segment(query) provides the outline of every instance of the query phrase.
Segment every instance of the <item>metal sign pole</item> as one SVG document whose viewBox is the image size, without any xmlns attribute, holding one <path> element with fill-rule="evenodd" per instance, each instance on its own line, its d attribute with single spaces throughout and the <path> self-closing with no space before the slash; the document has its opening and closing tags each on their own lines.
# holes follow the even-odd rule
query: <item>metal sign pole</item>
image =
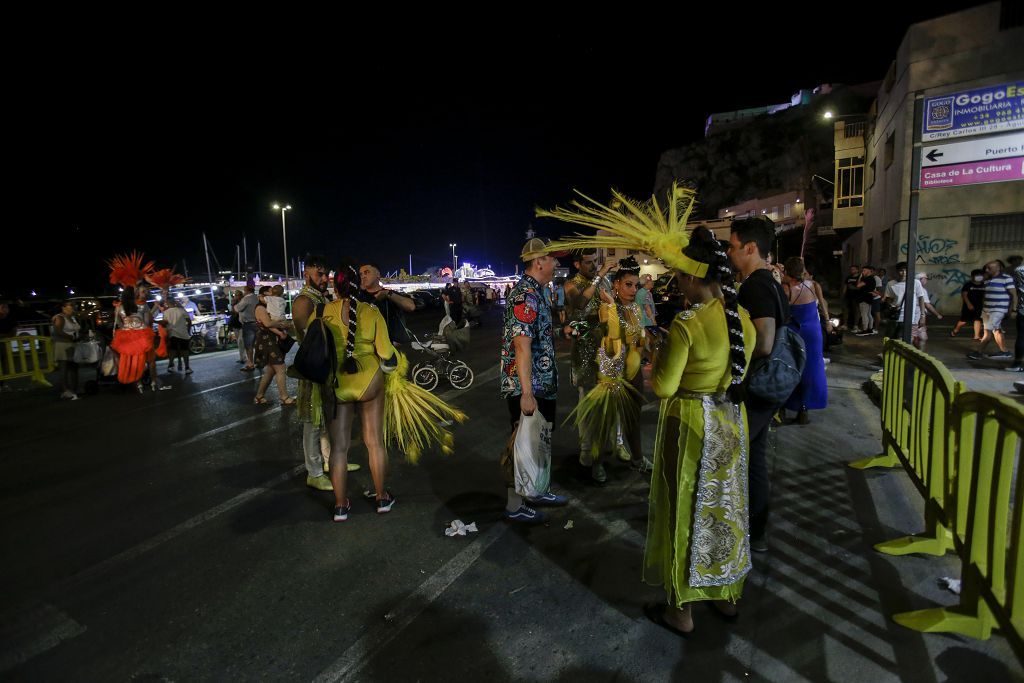
<svg viewBox="0 0 1024 683">
<path fill-rule="evenodd" d="M 916 270 L 919 204 L 921 168 L 921 151 L 923 120 L 923 97 L 919 91 L 914 93 L 914 102 L 912 158 L 907 243 L 907 274 L 904 288 L 902 339 L 905 343 L 912 344 L 912 326 L 920 321 L 913 320 L 913 314 L 916 307 Z"/>
</svg>

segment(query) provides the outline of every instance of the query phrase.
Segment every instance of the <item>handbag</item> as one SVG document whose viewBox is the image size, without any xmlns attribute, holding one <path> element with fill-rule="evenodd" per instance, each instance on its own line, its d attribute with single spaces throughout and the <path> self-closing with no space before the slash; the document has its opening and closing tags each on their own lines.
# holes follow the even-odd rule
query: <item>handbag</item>
<svg viewBox="0 0 1024 683">
<path fill-rule="evenodd" d="M 278 345 L 281 352 L 285 355 L 289 352 L 296 342 L 294 338 L 290 336 L 286 336 L 278 341 Z"/>
<path fill-rule="evenodd" d="M 884 303 L 882 314 L 884 318 L 890 321 L 898 321 L 898 320 L 902 313 L 902 306 L 905 295 L 904 291 L 904 295 L 897 304 Z"/>
<path fill-rule="evenodd" d="M 119 355 L 115 352 L 111 346 L 107 346 L 103 354 L 102 360 L 100 364 L 100 374 L 104 377 L 116 376 L 118 371 L 119 361 Z"/>
<path fill-rule="evenodd" d="M 782 405 L 789 397 L 800 382 L 807 358 L 805 343 L 797 331 L 785 323 L 776 329 L 772 351 L 769 356 L 753 359 L 744 384 L 746 395 L 762 404 L 776 408 Z M 773 288 L 781 314 L 783 308 L 777 286 Z"/>
<path fill-rule="evenodd" d="M 238 312 L 232 312 L 229 317 L 227 325 L 229 329 L 242 329 L 242 324 Z"/>
</svg>

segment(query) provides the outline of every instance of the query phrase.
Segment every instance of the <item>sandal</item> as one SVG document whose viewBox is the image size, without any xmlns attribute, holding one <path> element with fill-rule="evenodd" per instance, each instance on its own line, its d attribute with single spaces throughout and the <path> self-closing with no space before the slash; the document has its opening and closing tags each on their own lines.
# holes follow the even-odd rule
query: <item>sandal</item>
<svg viewBox="0 0 1024 683">
<path fill-rule="evenodd" d="M 643 611 L 645 615 L 650 621 L 683 638 L 688 638 L 694 631 L 683 631 L 668 623 L 665 619 L 665 613 L 667 610 L 667 606 L 663 604 L 652 604 L 644 605 Z"/>
<path fill-rule="evenodd" d="M 290 406 L 296 404 L 296 397 L 286 397 L 281 400 L 281 404 L 285 406 Z"/>
<path fill-rule="evenodd" d="M 268 401 L 265 397 L 261 396 L 256 396 L 254 399 L 254 404 L 259 405 L 268 403 Z"/>
</svg>

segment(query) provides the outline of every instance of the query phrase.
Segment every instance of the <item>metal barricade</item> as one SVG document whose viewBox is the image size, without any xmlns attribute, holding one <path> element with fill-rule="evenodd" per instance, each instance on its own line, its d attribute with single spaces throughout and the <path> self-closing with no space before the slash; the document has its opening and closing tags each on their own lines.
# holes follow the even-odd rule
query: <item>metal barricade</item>
<svg viewBox="0 0 1024 683">
<path fill-rule="evenodd" d="M 1024 662 L 1024 495 L 1024 472 L 1021 467 L 1021 451 L 1024 440 L 1024 408 L 1006 399 L 989 393 L 970 392 L 962 394 L 955 402 L 952 413 L 957 476 L 952 496 L 955 502 L 949 509 L 950 520 L 955 531 L 955 546 L 963 564 L 960 604 L 955 607 L 926 609 L 894 615 L 894 621 L 909 628 L 925 632 L 952 632 L 986 640 L 994 627 L 1002 630 L 1018 657 Z"/>
<path fill-rule="evenodd" d="M 30 377 L 32 381 L 47 387 L 52 385 L 44 378 L 46 374 L 54 371 L 54 361 L 52 349 L 52 340 L 48 337 L 28 335 L 0 339 L 0 382 L 25 377 Z"/>
<path fill-rule="evenodd" d="M 888 554 L 899 555 L 914 553 L 941 555 L 954 548 L 948 509 L 954 505 L 953 486 L 956 468 L 952 458 L 952 408 L 957 397 L 966 390 L 964 384 L 955 380 L 942 363 L 908 344 L 894 339 L 886 339 L 883 361 L 883 384 L 881 414 L 883 452 L 878 456 L 850 463 L 851 467 L 861 469 L 902 465 L 925 499 L 925 530 L 922 534 L 903 537 L 877 544 L 874 549 Z"/>
</svg>

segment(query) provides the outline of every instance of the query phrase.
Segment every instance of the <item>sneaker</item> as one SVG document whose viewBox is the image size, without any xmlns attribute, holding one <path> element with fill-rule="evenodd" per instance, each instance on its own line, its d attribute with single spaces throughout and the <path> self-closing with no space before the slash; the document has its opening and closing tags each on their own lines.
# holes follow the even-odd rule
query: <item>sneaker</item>
<svg viewBox="0 0 1024 683">
<path fill-rule="evenodd" d="M 385 493 L 386 497 L 377 500 L 377 514 L 384 514 L 390 512 L 396 500 L 394 496 L 391 492 L 386 490 Z"/>
<path fill-rule="evenodd" d="M 193 370 L 189 367 L 188 366 L 185 370 L 184 374 L 188 375 L 193 373 Z"/>
<path fill-rule="evenodd" d="M 604 466 L 599 462 L 592 464 L 591 471 L 591 476 L 594 482 L 598 484 L 604 484 L 608 480 Z"/>
<path fill-rule="evenodd" d="M 985 355 L 989 359 L 1013 359 L 1013 353 L 1009 351 L 1004 352 L 1000 352 Z"/>
<path fill-rule="evenodd" d="M 555 494 L 550 491 L 536 497 L 527 497 L 526 499 L 529 504 L 535 506 L 541 506 L 558 507 L 568 505 L 568 497 Z"/>
<path fill-rule="evenodd" d="M 511 522 L 518 522 L 530 524 L 537 524 L 545 521 L 545 516 L 544 514 L 529 507 L 523 503 L 519 508 L 514 511 L 505 510 L 504 515 L 505 520 Z"/>
<path fill-rule="evenodd" d="M 855 333 L 855 336 L 861 337 L 870 336 L 876 333 L 875 332 L 874 330 L 866 330 L 868 331 L 863 331 Z"/>
<path fill-rule="evenodd" d="M 625 445 L 621 445 L 617 447 L 616 452 L 618 459 L 623 462 L 630 462 L 632 459 L 632 455 L 629 449 Z"/>
<path fill-rule="evenodd" d="M 167 368 L 167 373 L 175 373 L 176 371 L 174 367 L 169 365 Z"/>
<path fill-rule="evenodd" d="M 346 499 L 346 505 L 344 506 L 334 508 L 333 517 L 333 522 L 342 522 L 347 521 L 351 506 L 349 501 Z"/>
<path fill-rule="evenodd" d="M 1015 365 L 1004 369 L 1004 371 L 1011 372 L 1018 372 L 1016 373 L 1024 372 L 1024 366 L 1019 365 Z"/>
<path fill-rule="evenodd" d="M 66 400 L 74 400 L 75 394 L 69 390 L 64 390 L 60 396 L 61 399 Z"/>
<path fill-rule="evenodd" d="M 966 358 L 970 360 L 981 360 L 982 357 L 980 353 L 971 351 L 966 354 Z"/>
<path fill-rule="evenodd" d="M 331 491 L 333 488 L 330 479 L 325 475 L 315 476 L 308 475 L 306 481 L 306 485 L 317 490 L 326 491 Z"/>
<path fill-rule="evenodd" d="M 157 390 L 160 391 L 167 391 L 172 389 L 172 385 L 160 385 Z"/>
<path fill-rule="evenodd" d="M 823 360 L 825 366 L 826 366 L 830 365 L 831 359 L 827 357 L 824 357 Z"/>
</svg>

